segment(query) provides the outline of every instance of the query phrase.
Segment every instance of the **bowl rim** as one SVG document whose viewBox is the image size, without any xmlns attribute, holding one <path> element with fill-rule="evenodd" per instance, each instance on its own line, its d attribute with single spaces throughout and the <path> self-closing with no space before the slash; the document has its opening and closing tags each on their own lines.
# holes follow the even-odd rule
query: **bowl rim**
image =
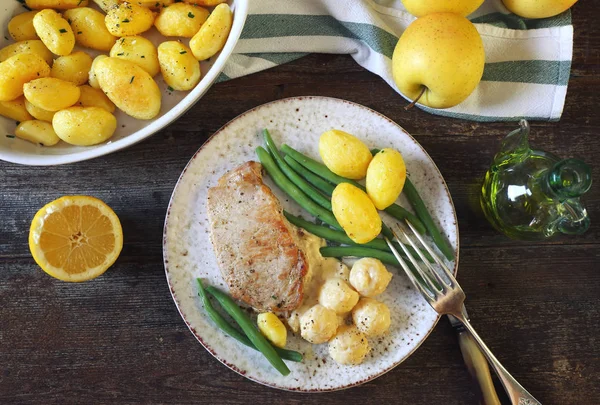
<svg viewBox="0 0 600 405">
<path fill-rule="evenodd" d="M 0 159 L 7 162 L 31 166 L 48 166 L 59 165 L 83 161 L 106 155 L 131 146 L 149 137 L 172 123 L 198 102 L 213 84 L 224 68 L 239 39 L 247 18 L 249 5 L 249 0 L 235 0 L 235 14 L 238 18 L 234 20 L 230 34 L 223 48 L 213 64 L 197 86 L 178 103 L 163 115 L 146 126 L 114 142 L 105 144 L 78 152 L 60 155 L 24 155 L 16 154 L 8 149 L 0 149 Z"/>
</svg>

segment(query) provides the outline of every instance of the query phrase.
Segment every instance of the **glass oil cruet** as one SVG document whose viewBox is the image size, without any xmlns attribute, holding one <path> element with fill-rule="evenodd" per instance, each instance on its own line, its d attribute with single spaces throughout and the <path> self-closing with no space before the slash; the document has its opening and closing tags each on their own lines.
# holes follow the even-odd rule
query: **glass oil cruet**
<svg viewBox="0 0 600 405">
<path fill-rule="evenodd" d="M 554 155 L 543 151 L 531 149 L 528 142 L 529 126 L 526 120 L 521 120 L 519 129 L 512 132 L 503 140 L 500 152 L 495 155 L 492 165 L 485 175 L 480 202 L 486 218 L 496 229 L 515 239 L 537 240 L 549 238 L 557 232 L 574 235 L 584 233 L 590 225 L 590 219 L 579 197 L 588 191 L 592 183 L 590 167 L 579 159 L 561 159 Z"/>
</svg>

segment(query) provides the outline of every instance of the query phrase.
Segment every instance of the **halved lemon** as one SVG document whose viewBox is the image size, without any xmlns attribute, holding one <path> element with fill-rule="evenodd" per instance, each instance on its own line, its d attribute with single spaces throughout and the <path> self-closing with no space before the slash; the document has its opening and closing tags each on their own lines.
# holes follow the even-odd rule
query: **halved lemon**
<svg viewBox="0 0 600 405">
<path fill-rule="evenodd" d="M 96 198 L 87 196 L 65 196 L 49 203 L 39 210 L 33 219 L 30 230 L 29 239 L 29 247 L 35 261 L 46 273 L 60 280 L 72 282 L 79 282 L 89 280 L 101 275 L 114 263 L 121 251 L 123 243 L 122 227 L 117 216 L 111 208 L 102 201 Z"/>
</svg>

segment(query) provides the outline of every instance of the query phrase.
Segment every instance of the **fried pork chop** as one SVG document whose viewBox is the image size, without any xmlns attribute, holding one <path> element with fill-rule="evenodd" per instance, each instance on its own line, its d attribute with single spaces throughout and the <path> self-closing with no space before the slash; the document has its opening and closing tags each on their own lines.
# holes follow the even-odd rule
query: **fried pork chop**
<svg viewBox="0 0 600 405">
<path fill-rule="evenodd" d="M 303 296 L 303 279 L 308 269 L 308 261 L 298 242 L 298 230 L 285 219 L 280 203 L 270 189 L 262 182 L 262 164 L 250 161 L 228 172 L 219 179 L 218 185 L 209 189 L 207 207 L 211 231 L 211 240 L 220 269 L 233 297 L 241 300 L 260 311 L 288 312 L 300 306 Z"/>
</svg>

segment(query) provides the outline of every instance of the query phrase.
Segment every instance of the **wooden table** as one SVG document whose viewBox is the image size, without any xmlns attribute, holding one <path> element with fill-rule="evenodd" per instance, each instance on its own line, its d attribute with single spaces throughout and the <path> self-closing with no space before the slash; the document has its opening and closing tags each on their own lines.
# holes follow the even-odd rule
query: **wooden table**
<svg viewBox="0 0 600 405">
<path fill-rule="evenodd" d="M 90 161 L 57 167 L 24 167 L 0 161 L 0 403 L 80 404 L 171 403 L 342 403 L 346 402 L 465 405 L 477 402 L 453 332 L 445 318 L 426 341 L 408 360 L 387 374 L 363 386 L 341 392 L 318 395 L 293 394 L 266 388 L 229 371 L 198 344 L 180 317 L 171 298 L 164 275 L 161 244 L 165 212 L 173 187 L 189 158 L 214 131 L 239 114 L 262 103 L 290 96 L 315 95 L 338 97 L 366 105 L 390 117 L 410 132 L 430 153 L 449 185 L 459 218 L 461 251 L 459 279 L 467 294 L 472 321 L 485 340 L 516 378 L 546 405 L 593 404 L 600 402 L 600 311 L 600 187 L 594 186 L 585 199 L 593 227 L 584 235 L 537 243 L 512 241 L 494 231 L 482 217 L 478 204 L 478 187 L 502 137 L 516 127 L 516 123 L 478 123 L 436 117 L 419 110 L 403 111 L 404 101 L 378 77 L 362 69 L 348 56 L 312 55 L 287 65 L 240 79 L 215 85 L 193 109 L 171 126 L 132 148 Z M 54 280 L 41 271 L 32 260 L 27 245 L 28 226 L 35 212 L 44 204 L 64 194 L 89 194 L 100 198 L 113 207 L 123 222 L 125 245 L 119 261 L 103 276 L 88 283 L 70 284 Z M 566 105 L 561 122 L 532 122 L 532 143 L 562 156 L 577 156 L 594 165 L 594 177 L 600 179 L 597 163 L 600 156 L 600 29 L 597 23 L 597 5 L 584 0 L 574 8 L 575 38 L 574 58 Z"/>
</svg>

